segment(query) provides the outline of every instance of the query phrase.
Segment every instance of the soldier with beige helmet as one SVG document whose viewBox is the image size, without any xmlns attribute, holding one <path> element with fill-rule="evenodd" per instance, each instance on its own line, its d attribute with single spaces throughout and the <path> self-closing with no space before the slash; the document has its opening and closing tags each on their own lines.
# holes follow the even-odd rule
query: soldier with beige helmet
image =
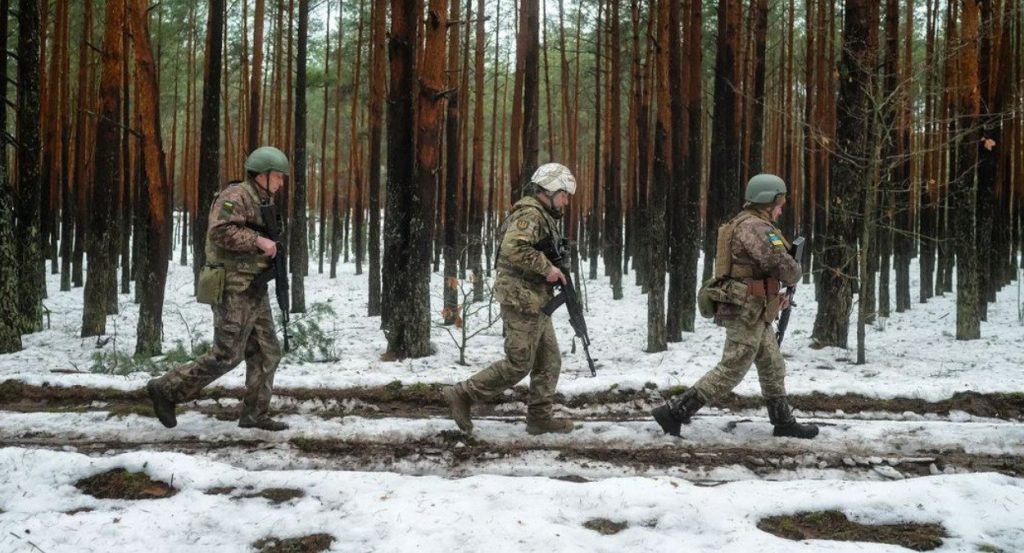
<svg viewBox="0 0 1024 553">
<path fill-rule="evenodd" d="M 499 230 L 500 244 L 496 261 L 497 275 L 494 286 L 494 295 L 500 306 L 505 328 L 505 358 L 494 363 L 466 380 L 444 389 L 442 393 L 459 428 L 468 433 L 474 429 L 469 411 L 473 403 L 496 396 L 530 375 L 530 391 L 526 431 L 531 434 L 572 432 L 574 426 L 573 421 L 553 418 L 552 400 L 559 377 L 561 364 L 560 353 L 551 319 L 540 310 L 553 296 L 552 283 L 566 280 L 560 269 L 551 263 L 535 245 L 550 237 L 557 244 L 560 239 L 557 222 L 576 189 L 576 181 L 569 169 L 559 163 L 548 163 L 538 168 L 524 191 L 524 197 L 515 204 Z"/>
<path fill-rule="evenodd" d="M 246 387 L 239 423 L 240 427 L 279 431 L 288 428 L 288 424 L 270 418 L 268 411 L 275 372 L 282 355 L 273 320 L 265 281 L 260 285 L 257 276 L 268 269 L 277 253 L 276 243 L 258 229 L 267 227 L 260 207 L 271 204 L 274 195 L 281 187 L 289 169 L 287 157 L 277 148 L 266 146 L 254 150 L 244 162 L 248 180 L 230 184 L 215 197 L 210 210 L 206 246 L 207 263 L 201 271 L 196 301 L 212 305 L 215 327 L 213 344 L 210 352 L 189 363 L 174 368 L 161 377 L 149 381 L 146 387 L 160 423 L 169 428 L 176 426 L 175 404 L 193 399 L 208 385 L 244 360 L 246 365 Z"/>
<path fill-rule="evenodd" d="M 782 293 L 785 286 L 795 286 L 801 276 L 801 266 L 788 252 L 789 244 L 775 224 L 786 202 L 786 185 L 779 176 L 759 173 L 749 180 L 746 189 L 744 210 L 719 228 L 716 274 L 720 281 L 721 296 L 729 300 L 716 303 L 714 310 L 715 323 L 726 328 L 726 339 L 721 361 L 684 393 L 652 411 L 653 416 L 665 433 L 678 436 L 682 428 L 700 408 L 737 386 L 753 363 L 757 368 L 762 394 L 766 401 L 774 435 L 810 439 L 819 433 L 816 425 L 798 423 L 793 416 L 785 394 L 785 362 L 780 352 L 772 324 L 788 301 Z"/>
</svg>

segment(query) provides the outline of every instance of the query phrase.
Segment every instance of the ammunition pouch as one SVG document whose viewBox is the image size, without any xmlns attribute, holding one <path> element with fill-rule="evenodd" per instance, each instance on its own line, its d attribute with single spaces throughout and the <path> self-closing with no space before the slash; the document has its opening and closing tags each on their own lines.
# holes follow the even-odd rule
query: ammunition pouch
<svg viewBox="0 0 1024 553">
<path fill-rule="evenodd" d="M 749 289 L 743 282 L 728 278 L 712 277 L 703 283 L 697 295 L 697 302 L 700 315 L 705 318 L 713 318 L 717 311 L 718 304 L 745 305 L 749 298 Z"/>
<path fill-rule="evenodd" d="M 198 303 L 205 304 L 213 306 L 218 305 L 222 302 L 225 285 L 225 269 L 223 265 L 213 265 L 207 264 L 202 267 L 199 276 L 196 297 Z"/>
<path fill-rule="evenodd" d="M 774 278 L 768 278 L 759 280 L 751 279 L 745 281 L 750 294 L 755 297 L 762 298 L 770 298 L 778 295 L 781 288 L 781 284 L 779 280 Z"/>
</svg>

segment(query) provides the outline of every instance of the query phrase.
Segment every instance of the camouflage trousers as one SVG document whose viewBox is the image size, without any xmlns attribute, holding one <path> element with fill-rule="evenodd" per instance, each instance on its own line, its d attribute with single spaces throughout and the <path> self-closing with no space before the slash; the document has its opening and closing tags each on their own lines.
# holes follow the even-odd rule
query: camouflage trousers
<svg viewBox="0 0 1024 553">
<path fill-rule="evenodd" d="M 750 325 L 745 325 L 736 320 L 726 324 L 726 339 L 721 360 L 716 367 L 704 375 L 694 386 L 703 400 L 708 403 L 735 388 L 743 378 L 753 363 L 756 367 L 763 397 L 768 400 L 786 397 L 785 382 L 785 362 L 778 347 L 773 324 L 757 321 Z"/>
<path fill-rule="evenodd" d="M 158 379 L 157 384 L 171 400 L 177 403 L 194 399 L 202 389 L 235 367 L 244 359 L 246 367 L 246 390 L 243 398 L 242 417 L 256 420 L 267 416 L 272 391 L 274 375 L 282 355 L 280 344 L 277 338 L 267 293 L 265 288 L 259 291 L 249 289 L 236 293 L 225 290 L 221 304 L 212 307 L 215 327 L 212 350 L 191 362 L 174 368 Z"/>
<path fill-rule="evenodd" d="M 552 418 L 552 400 L 559 377 L 561 365 L 560 353 L 551 318 L 540 313 L 536 315 L 523 313 L 503 303 L 501 310 L 506 337 L 504 344 L 506 358 L 494 363 L 457 385 L 475 402 L 495 397 L 530 375 L 530 395 L 528 405 L 528 418 L 535 420 L 546 420 Z"/>
</svg>

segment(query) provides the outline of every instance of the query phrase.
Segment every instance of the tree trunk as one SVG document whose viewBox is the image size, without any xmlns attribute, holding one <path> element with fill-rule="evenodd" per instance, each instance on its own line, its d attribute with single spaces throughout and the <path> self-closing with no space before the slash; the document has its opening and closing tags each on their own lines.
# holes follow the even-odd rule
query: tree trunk
<svg viewBox="0 0 1024 553">
<path fill-rule="evenodd" d="M 220 188 L 220 140 L 220 123 L 219 119 L 224 10 L 224 0 L 209 0 L 208 13 L 203 93 L 199 150 L 198 188 L 196 200 L 196 213 L 193 219 L 193 275 L 196 282 L 200 270 L 206 262 L 205 247 L 210 204 L 214 195 Z"/>
<path fill-rule="evenodd" d="M 665 223 L 666 204 L 671 183 L 672 134 L 671 121 L 671 94 L 668 86 L 671 79 L 669 30 L 670 24 L 670 3 L 675 0 L 660 0 L 658 4 L 657 51 L 656 56 L 657 70 L 655 75 L 657 107 L 657 116 L 655 132 L 655 148 L 654 171 L 648 213 L 649 235 L 648 318 L 647 353 L 664 352 L 667 348 L 667 337 L 665 323 L 665 274 L 666 270 Z"/>
<path fill-rule="evenodd" d="M 604 0 L 599 0 L 597 4 L 597 13 L 595 27 L 594 82 L 594 88 L 595 92 L 593 125 L 594 129 L 593 170 L 593 186 L 589 189 L 591 204 L 587 219 L 589 221 L 588 238 L 589 277 L 592 281 L 597 278 L 597 273 L 601 231 L 600 227 L 601 199 L 602 120 L 603 107 L 602 102 L 602 62 L 603 54 L 602 49 L 603 31 L 601 23 L 602 19 L 602 11 L 605 4 Z"/>
<path fill-rule="evenodd" d="M 431 354 L 430 335 L 429 281 L 436 181 L 439 162 L 439 133 L 444 67 L 444 50 L 447 14 L 445 0 L 430 0 L 424 65 L 417 92 L 416 46 L 418 42 L 417 13 L 414 0 L 392 0 L 392 24 L 390 36 L 391 76 L 388 121 L 388 188 L 385 224 L 383 329 L 388 342 L 387 357 L 392 358 L 422 357 Z"/>
<path fill-rule="evenodd" d="M 751 5 L 752 34 L 754 55 L 752 98 L 752 110 L 750 124 L 750 151 L 746 173 L 750 176 L 763 172 L 763 163 L 764 139 L 763 135 L 764 123 L 765 92 L 766 52 L 766 41 L 769 6 L 767 0 L 752 0 Z"/>
<path fill-rule="evenodd" d="M 460 108 L 459 103 L 462 92 L 458 87 L 459 76 L 455 71 L 448 72 L 447 85 L 450 92 L 447 97 L 447 116 L 445 122 L 445 142 L 446 152 L 444 196 L 443 200 L 444 232 L 442 250 L 444 261 L 443 273 L 444 277 L 442 317 L 445 325 L 453 325 L 458 318 L 459 290 L 457 285 L 458 273 L 458 261 L 461 256 L 459 248 L 459 225 L 463 219 L 460 189 L 461 185 L 461 142 L 458 137 Z M 459 67 L 459 47 L 461 24 L 457 23 L 450 25 L 450 40 L 448 46 L 448 67 Z M 450 9 L 450 21 L 459 22 L 461 15 L 461 0 L 453 0 Z"/>
<path fill-rule="evenodd" d="M 129 9 L 136 65 L 136 84 L 139 88 L 139 103 L 137 108 L 141 117 L 145 180 L 148 186 L 148 220 L 146 226 L 145 271 L 140 271 L 141 296 L 138 330 L 135 354 L 148 357 L 161 353 L 162 315 L 170 245 L 170 226 L 167 217 L 168 185 L 160 130 L 159 97 L 157 71 L 150 44 L 147 21 L 148 0 L 131 0 Z"/>
<path fill-rule="evenodd" d="M 484 159 L 483 155 L 484 127 L 484 57 L 485 53 L 484 30 L 484 0 L 477 0 L 477 9 L 475 25 L 474 114 L 472 149 L 472 157 L 471 196 L 469 228 L 469 267 L 474 276 L 474 285 L 473 300 L 479 302 L 484 300 L 484 282 L 481 258 L 483 251 L 484 193 L 483 170 Z"/>
<path fill-rule="evenodd" d="M 382 1 L 372 1 L 371 32 L 372 65 L 368 111 L 369 115 L 368 144 L 369 152 L 368 192 L 369 208 L 368 244 L 369 248 L 368 303 L 367 316 L 381 315 L 380 214 L 380 184 L 382 109 L 386 85 L 385 81 L 386 71 L 385 47 L 386 33 L 386 3 Z"/>
<path fill-rule="evenodd" d="M 611 71 L 608 78 L 609 86 L 609 110 L 607 116 L 609 122 L 608 143 L 608 154 L 605 177 L 605 204 L 604 223 L 605 266 L 610 278 L 613 300 L 623 299 L 622 278 L 622 235 L 621 174 L 621 80 L 620 55 L 620 19 L 619 2 L 612 2 L 611 11 L 609 15 L 609 63 Z"/>
<path fill-rule="evenodd" d="M 307 140 L 306 136 L 307 110 L 306 96 L 307 80 L 307 58 L 309 7 L 309 0 L 299 0 L 298 9 L 298 35 L 294 100 L 293 174 L 291 179 L 292 197 L 291 221 L 289 225 L 289 269 L 292 275 L 291 288 L 291 309 L 293 313 L 302 313 L 306 312 L 304 281 L 308 268 L 307 224 Z"/>
<path fill-rule="evenodd" d="M 249 91 L 249 107 L 246 154 L 250 153 L 258 147 L 260 142 L 261 106 L 261 88 L 263 67 L 265 0 L 255 0 L 253 31 L 253 42 L 251 72 Z"/>
<path fill-rule="evenodd" d="M 741 204 L 740 161 L 742 151 L 740 139 L 740 119 L 742 103 L 739 97 L 741 70 L 737 57 L 739 51 L 740 21 L 742 7 L 740 0 L 721 0 L 718 5 L 718 32 L 714 82 L 714 106 L 710 168 L 709 196 L 704 247 L 705 259 L 703 272 L 704 280 L 712 275 L 716 256 L 717 230 Z"/>
<path fill-rule="evenodd" d="M 122 92 L 121 88 L 124 39 L 122 28 L 125 18 L 123 2 L 107 2 L 106 8 L 100 91 L 100 107 L 96 131 L 94 161 L 95 167 L 93 179 L 89 228 L 87 232 L 88 263 L 84 294 L 82 337 L 105 334 L 108 297 L 110 293 L 109 287 L 113 285 L 108 278 L 110 268 L 117 265 L 108 245 L 111 241 L 112 228 L 115 219 L 107 209 L 96 209 L 96 206 L 115 206 L 117 192 L 115 188 L 121 170 L 119 161 L 121 138 L 120 132 Z"/>
<path fill-rule="evenodd" d="M 957 289 L 956 340 L 980 339 L 981 302 L 982 304 L 977 246 L 977 185 L 976 174 L 979 156 L 981 133 L 979 125 L 980 96 L 979 83 L 979 0 L 962 0 L 962 20 L 958 52 L 958 71 L 962 80 L 957 90 L 957 122 L 961 135 L 957 149 L 959 174 L 951 183 L 951 200 L 954 217 L 953 234 L 955 244 Z"/>
<path fill-rule="evenodd" d="M 519 183 L 521 187 L 526 184 L 538 166 L 539 132 L 539 9 L 538 0 L 521 0 L 520 33 L 517 48 L 524 48 L 523 109 L 522 148 L 522 165 L 519 171 Z"/>
<path fill-rule="evenodd" d="M 8 157 L 6 153 L 6 139 L 0 139 L 3 144 L 4 155 L 0 155 L 0 354 L 22 350 L 21 331 L 21 319 L 17 301 L 19 290 L 18 250 L 15 246 L 16 241 L 14 190 L 8 177 Z M 0 0 L 0 36 L 8 37 L 9 9 L 8 0 Z M 3 48 L 0 52 L 0 75 L 7 75 L 8 57 L 7 49 Z M 0 86 L 0 104 L 7 106 L 7 84 L 6 79 Z M 3 108 L 0 112 L 0 129 L 7 129 L 7 110 Z"/>
<path fill-rule="evenodd" d="M 819 306 L 812 337 L 818 345 L 847 347 L 850 309 L 852 305 L 852 286 L 856 263 L 856 206 L 860 205 L 863 177 L 868 169 L 870 101 L 872 90 L 875 50 L 871 30 L 878 22 L 871 17 L 878 12 L 872 9 L 868 0 L 848 0 L 845 6 L 842 57 L 840 65 L 837 130 L 837 146 L 830 163 L 830 188 L 828 208 L 828 232 L 824 239 L 821 256 L 824 269 L 819 278 L 820 284 Z"/>
</svg>

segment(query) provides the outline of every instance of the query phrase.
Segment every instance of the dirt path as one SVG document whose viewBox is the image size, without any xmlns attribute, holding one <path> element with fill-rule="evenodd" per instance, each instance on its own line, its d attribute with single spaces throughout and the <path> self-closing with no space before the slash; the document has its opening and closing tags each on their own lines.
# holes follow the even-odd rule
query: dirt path
<svg viewBox="0 0 1024 553">
<path fill-rule="evenodd" d="M 0 447 L 69 449 L 96 456 L 146 449 L 202 455 L 252 469 L 314 469 L 384 471 L 452 477 L 486 474 L 546 476 L 580 482 L 618 476 L 677 476 L 709 484 L 744 479 L 788 479 L 793 478 L 867 480 L 897 479 L 955 472 L 994 472 L 1024 476 L 1024 447 L 1001 447 L 999 443 L 1024 436 L 1019 424 L 1023 398 L 1013 395 L 964 395 L 934 404 L 915 400 L 873 400 L 861 397 L 804 396 L 792 401 L 826 429 L 817 441 L 772 440 L 757 401 L 734 396 L 698 417 L 687 431 L 689 439 L 665 438 L 650 422 L 648 408 L 663 400 L 656 390 L 613 391 L 561 400 L 561 410 L 579 422 L 577 431 L 567 436 L 529 437 L 520 429 L 525 412 L 522 389 L 501 401 L 476 407 L 473 415 L 483 429 L 471 437 L 452 429 L 436 386 L 419 384 L 337 390 L 277 389 L 274 408 L 303 431 L 279 434 L 241 431 L 234 426 L 241 390 L 210 389 L 200 400 L 181 406 L 179 415 L 217 428 L 200 436 L 186 435 L 188 423 L 171 432 L 132 417 L 152 417 L 152 412 L 144 393 L 81 387 L 60 388 L 31 386 L 8 380 L 0 385 L 0 416 Z M 989 419 L 978 423 L 948 416 L 952 409 Z M 969 452 L 956 444 L 959 436 L 988 446 Z M 50 416 L 54 422 L 45 428 L 31 427 L 34 415 Z M 125 432 L 127 419 L 147 428 L 146 432 Z"/>
</svg>

